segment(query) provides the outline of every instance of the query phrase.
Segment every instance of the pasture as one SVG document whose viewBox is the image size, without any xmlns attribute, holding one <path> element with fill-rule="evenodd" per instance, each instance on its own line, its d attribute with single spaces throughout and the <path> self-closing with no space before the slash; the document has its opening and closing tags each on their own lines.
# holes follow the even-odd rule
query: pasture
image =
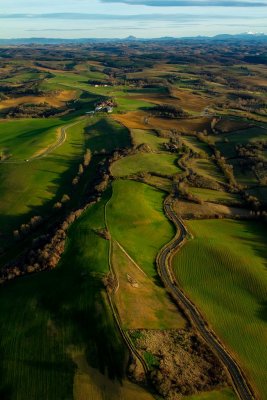
<svg viewBox="0 0 267 400">
<path fill-rule="evenodd" d="M 143 144 L 147 144 L 152 151 L 156 152 L 162 150 L 162 144 L 169 140 L 158 136 L 155 131 L 151 130 L 131 129 L 131 133 L 133 140 L 133 144 L 138 147 L 138 146 Z"/>
<path fill-rule="evenodd" d="M 62 119 L 50 118 L 52 119 L 45 119 L 31 119 L 3 121 L 1 122 L 0 139 L 0 154 L 8 156 L 12 161 L 19 160 L 21 161 L 27 159 L 50 145 L 56 141 L 56 132 L 59 127 L 64 125 L 67 122 Z"/>
<path fill-rule="evenodd" d="M 194 238 L 187 243 L 177 254 L 173 261 L 174 270 L 177 278 L 182 287 L 203 313 L 215 331 L 240 363 L 258 393 L 264 399 L 267 391 L 266 380 L 267 357 L 266 350 L 266 298 L 267 290 L 266 267 L 266 248 L 265 227 L 258 222 L 254 221 L 249 222 L 225 220 L 208 220 L 204 221 L 190 221 L 186 223 Z"/>
<path fill-rule="evenodd" d="M 159 155 L 155 153 L 138 153 L 133 155 L 128 156 L 117 161 L 112 165 L 111 170 L 113 177 L 120 177 L 127 176 L 143 172 L 150 172 L 156 174 L 160 174 L 165 176 L 169 176 L 181 171 L 177 164 L 177 155 L 171 154 L 163 153 Z"/>
<path fill-rule="evenodd" d="M 131 257 L 144 271 L 149 276 L 155 279 L 158 279 L 154 264 L 156 256 L 161 247 L 173 237 L 174 233 L 173 227 L 165 217 L 163 209 L 163 204 L 164 194 L 161 192 L 145 184 L 127 180 L 115 180 L 113 183 L 113 192 L 111 200 L 108 204 L 107 210 L 108 222 L 112 237 L 119 242 Z"/>
<path fill-rule="evenodd" d="M 114 241 L 112 247 L 112 264 L 119 282 L 119 289 L 113 297 L 117 307 L 124 329 L 174 329 L 185 327 L 185 322 L 179 313 L 176 306 L 169 297 L 164 288 L 159 286 L 147 275 L 134 262 L 120 244 Z"/>
</svg>

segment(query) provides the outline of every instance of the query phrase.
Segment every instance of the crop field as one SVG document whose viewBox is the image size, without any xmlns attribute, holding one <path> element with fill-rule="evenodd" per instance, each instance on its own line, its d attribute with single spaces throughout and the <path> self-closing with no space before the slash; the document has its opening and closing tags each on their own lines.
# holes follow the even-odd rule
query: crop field
<svg viewBox="0 0 267 400">
<path fill-rule="evenodd" d="M 74 374 L 76 366 L 70 352 L 74 348 L 83 355 L 91 366 L 119 380 L 123 378 L 127 354 L 108 307 L 102 282 L 102 276 L 108 272 L 108 242 L 99 236 L 95 231 L 104 226 L 104 200 L 88 209 L 77 223 L 71 227 L 66 251 L 58 268 L 52 271 L 26 277 L 2 287 L 0 293 L 0 315 L 1 327 L 0 343 L 1 357 L 0 361 L 1 373 L 1 384 L 0 388 L 1 398 L 21 400 L 32 398 L 72 399 Z"/>
<path fill-rule="evenodd" d="M 121 177 L 139 173 L 142 172 L 152 172 L 156 174 L 160 174 L 168 176 L 172 175 L 181 171 L 177 164 L 177 155 L 173 154 L 163 154 L 163 153 L 159 155 L 154 153 L 138 153 L 121 159 L 115 162 L 112 166 L 111 171 L 114 177 Z"/>
<path fill-rule="evenodd" d="M 239 361 L 254 385 L 264 399 L 267 391 L 266 380 L 266 308 L 265 304 L 266 300 L 267 286 L 265 261 L 266 257 L 266 248 L 265 227 L 257 222 L 248 222 L 225 220 L 210 220 L 206 221 L 193 221 L 187 222 L 188 226 L 194 237 L 177 254 L 174 259 L 174 268 L 177 278 L 184 289 L 204 314 L 211 325 Z"/>
<path fill-rule="evenodd" d="M 189 133 L 202 132 L 207 131 L 207 133 L 211 133 L 211 119 L 207 117 L 203 117 L 191 119 L 169 119 L 157 118 L 153 117 L 149 119 L 149 125 L 156 129 L 168 130 L 173 129 L 186 134 Z"/>
<path fill-rule="evenodd" d="M 76 99 L 77 91 L 75 90 L 63 90 L 58 93 L 52 95 L 48 93 L 43 96 L 30 96 L 14 97 L 6 100 L 2 100 L 0 104 L 0 113 L 3 114 L 11 108 L 23 104 L 40 104 L 47 103 L 51 106 L 56 108 L 64 106 L 66 102 Z"/>
<path fill-rule="evenodd" d="M 144 271 L 148 276 L 157 278 L 154 262 L 157 254 L 161 247 L 172 238 L 174 233 L 173 228 L 164 215 L 162 202 L 164 197 L 163 193 L 145 184 L 126 180 L 117 180 L 113 182 L 113 193 L 112 198 L 107 207 L 108 223 L 113 238 L 119 242 L 131 257 Z"/>
</svg>

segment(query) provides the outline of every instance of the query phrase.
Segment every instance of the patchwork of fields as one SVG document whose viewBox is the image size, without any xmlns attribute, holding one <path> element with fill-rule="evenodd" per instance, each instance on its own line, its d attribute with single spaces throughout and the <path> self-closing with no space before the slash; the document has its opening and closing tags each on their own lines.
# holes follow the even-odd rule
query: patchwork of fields
<svg viewBox="0 0 267 400">
<path fill-rule="evenodd" d="M 237 362 L 259 400 L 266 400 L 266 324 L 267 320 L 266 305 L 267 286 L 266 273 L 266 154 L 267 121 L 264 112 L 264 95 L 257 83 L 267 79 L 263 67 L 248 63 L 243 68 L 231 61 L 228 66 L 208 64 L 202 58 L 200 65 L 191 65 L 187 58 L 175 59 L 176 49 L 160 58 L 158 48 L 148 47 L 146 55 L 139 47 L 117 44 L 115 56 L 105 46 L 75 49 L 63 46 L 53 51 L 36 48 L 33 59 L 27 58 L 22 66 L 20 49 L 11 49 L 7 59 L 0 57 L 0 266 L 30 272 L 35 264 L 35 252 L 47 260 L 49 255 L 43 246 L 59 230 L 64 238 L 65 249 L 56 268 L 20 277 L 0 285 L 0 400 L 135 400 L 169 399 L 200 400 L 237 400 L 236 395 L 212 349 L 203 343 L 182 305 L 175 302 L 171 287 L 164 287 L 157 270 L 157 255 L 177 233 L 164 211 L 164 200 L 175 200 L 177 218 L 187 217 L 185 224 L 192 235 L 173 257 L 171 265 L 178 283 L 201 312 L 205 320 Z M 80 208 L 84 209 L 68 229 L 63 227 L 70 213 Z M 152 343 L 138 350 L 137 342 L 142 329 Z M 43 220 L 42 224 L 29 232 L 25 227 L 34 216 Z M 164 340 L 159 343 L 151 339 L 157 330 Z M 222 213 L 231 206 L 239 206 L 238 212 Z M 235 93 L 232 82 L 238 82 L 243 88 Z M 109 110 L 105 107 L 96 112 L 99 104 L 112 104 Z M 166 357 L 166 344 L 174 346 Z"/>
</svg>

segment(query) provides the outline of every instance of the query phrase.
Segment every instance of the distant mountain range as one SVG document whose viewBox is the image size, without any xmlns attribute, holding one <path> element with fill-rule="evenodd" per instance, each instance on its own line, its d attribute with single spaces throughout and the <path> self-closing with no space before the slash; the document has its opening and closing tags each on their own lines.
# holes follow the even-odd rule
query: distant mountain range
<svg viewBox="0 0 267 400">
<path fill-rule="evenodd" d="M 75 43 L 79 44 L 88 43 L 121 42 L 149 41 L 158 42 L 167 41 L 165 42 L 178 41 L 191 41 L 223 42 L 241 41 L 250 42 L 267 43 L 267 36 L 263 33 L 258 33 L 246 32 L 248 33 L 234 34 L 236 35 L 226 34 L 221 34 L 211 37 L 205 36 L 183 37 L 179 38 L 171 37 L 164 37 L 149 39 L 141 38 L 137 38 L 134 36 L 130 36 L 126 38 L 122 39 L 116 38 L 81 38 L 75 39 L 53 38 L 22 38 L 4 39 L 0 39 L 0 45 L 12 45 L 35 44 L 70 44 Z"/>
</svg>

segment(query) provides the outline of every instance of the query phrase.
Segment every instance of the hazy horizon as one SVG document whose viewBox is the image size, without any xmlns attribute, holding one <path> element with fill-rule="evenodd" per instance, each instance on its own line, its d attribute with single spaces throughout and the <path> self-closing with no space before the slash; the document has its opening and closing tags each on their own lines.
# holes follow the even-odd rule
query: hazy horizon
<svg viewBox="0 0 267 400">
<path fill-rule="evenodd" d="M 267 33 L 267 0 L 162 0 L 92 0 L 88 2 L 84 0 L 58 0 L 56 4 L 50 0 L 46 1 L 26 0 L 10 0 L 8 4 L 3 5 L 3 0 L 0 0 L 0 39 L 17 38 L 39 37 L 52 38 L 123 38 L 131 35 L 141 38 L 151 38 L 165 36 L 172 36 L 176 37 L 205 35 L 210 36 L 222 33 L 237 34 L 243 32 L 258 32 Z"/>
</svg>

